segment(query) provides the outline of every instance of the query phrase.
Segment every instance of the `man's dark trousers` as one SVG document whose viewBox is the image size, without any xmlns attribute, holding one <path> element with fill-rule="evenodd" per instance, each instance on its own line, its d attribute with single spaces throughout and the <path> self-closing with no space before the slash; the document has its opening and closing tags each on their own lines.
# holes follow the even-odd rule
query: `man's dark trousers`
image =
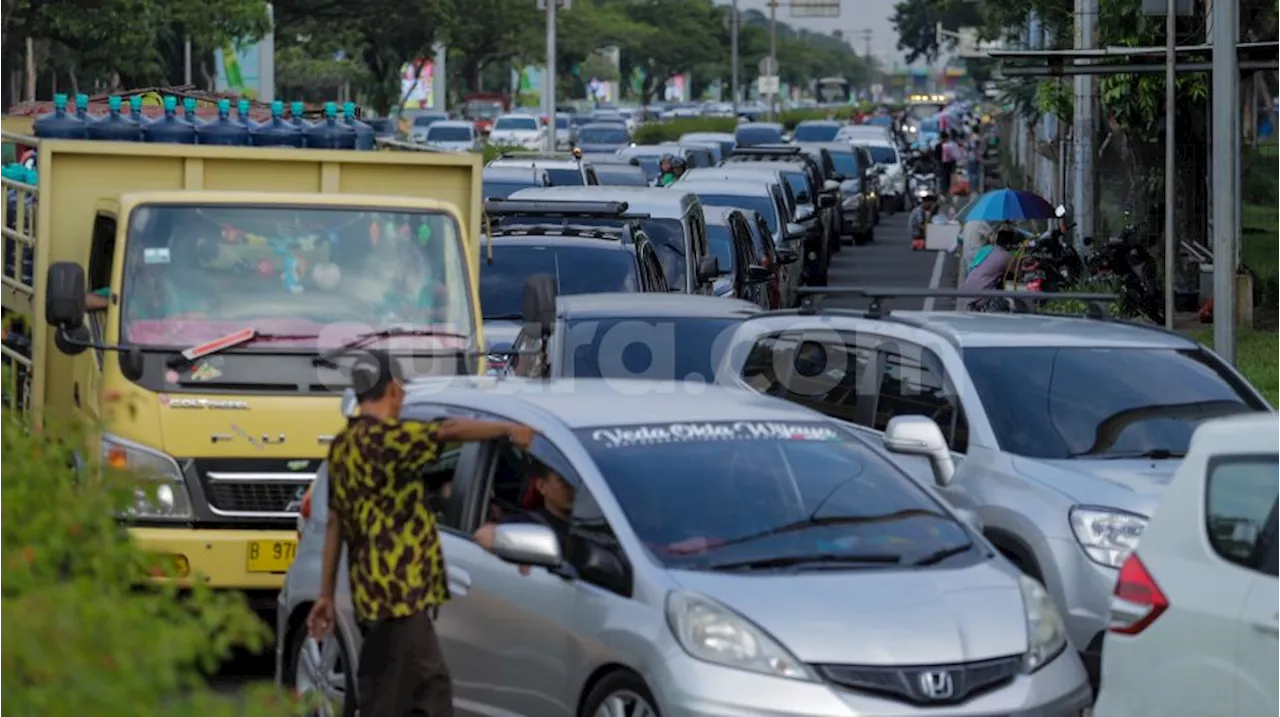
<svg viewBox="0 0 1280 717">
<path fill-rule="evenodd" d="M 451 680 L 434 627 L 431 610 L 425 610 L 411 616 L 362 623 L 363 640 L 357 674 L 360 717 L 453 717 Z"/>
</svg>

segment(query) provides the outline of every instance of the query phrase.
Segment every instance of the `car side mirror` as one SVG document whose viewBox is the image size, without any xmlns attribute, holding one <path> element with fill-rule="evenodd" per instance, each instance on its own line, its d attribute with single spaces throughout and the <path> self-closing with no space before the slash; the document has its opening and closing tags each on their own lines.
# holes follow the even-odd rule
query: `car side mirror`
<svg viewBox="0 0 1280 717">
<path fill-rule="evenodd" d="M 784 238 L 789 239 L 801 238 L 807 233 L 806 229 L 799 223 L 789 223 L 785 226 L 784 233 Z"/>
<path fill-rule="evenodd" d="M 833 179 L 829 179 L 823 182 L 823 192 L 833 192 L 838 191 L 839 187 L 839 182 Z"/>
<path fill-rule="evenodd" d="M 836 203 L 836 197 L 831 194 L 824 193 L 824 194 L 819 195 L 817 203 L 819 208 L 828 208 L 834 206 Z"/>
<path fill-rule="evenodd" d="M 80 328 L 83 324 L 86 307 L 86 285 L 83 267 L 73 262 L 54 262 L 48 268 L 45 289 L 45 319 L 48 324 L 58 329 L 71 330 Z"/>
<path fill-rule="evenodd" d="M 697 267 L 697 275 L 699 283 L 702 283 L 714 281 L 721 273 L 717 257 L 709 255 L 700 258 Z"/>
<path fill-rule="evenodd" d="M 560 565 L 563 560 L 559 539 L 550 527 L 537 523 L 508 523 L 498 525 L 494 528 L 493 553 L 502 560 L 517 564 L 554 568 Z"/>
<path fill-rule="evenodd" d="M 341 403 L 341 411 L 343 416 L 347 418 L 351 418 L 356 416 L 358 412 L 358 400 L 354 389 L 350 388 L 345 388 L 342 394 Z"/>
<path fill-rule="evenodd" d="M 795 220 L 798 224 L 809 220 L 813 218 L 814 214 L 812 207 L 806 206 L 797 207 Z M 796 201 L 800 201 L 798 197 Z"/>
<path fill-rule="evenodd" d="M 883 439 L 884 447 L 891 452 L 908 455 L 919 455 L 928 458 L 937 484 L 940 488 L 949 485 L 955 473 L 955 464 L 941 431 L 936 423 L 930 418 L 919 415 L 906 415 L 893 417 L 886 427 Z"/>
<path fill-rule="evenodd" d="M 524 329 L 526 333 L 543 338 L 550 336 L 555 320 L 556 279 L 550 275 L 540 274 L 531 276 L 525 281 L 523 312 Z"/>
<path fill-rule="evenodd" d="M 793 264 L 799 260 L 799 255 L 797 252 L 789 250 L 777 250 L 776 255 L 778 263 L 782 265 L 786 265 Z"/>
<path fill-rule="evenodd" d="M 759 265 L 752 265 L 747 268 L 746 274 L 748 283 L 761 283 L 770 280 L 772 276 L 772 272 L 768 269 Z"/>
</svg>

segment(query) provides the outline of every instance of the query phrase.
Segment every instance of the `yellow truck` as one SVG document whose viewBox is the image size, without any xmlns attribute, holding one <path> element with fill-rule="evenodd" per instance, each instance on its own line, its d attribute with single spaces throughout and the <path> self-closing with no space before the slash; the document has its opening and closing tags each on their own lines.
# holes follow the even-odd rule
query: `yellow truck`
<svg viewBox="0 0 1280 717">
<path fill-rule="evenodd" d="M 362 348 L 387 347 L 409 375 L 483 372 L 484 352 L 477 287 L 481 204 L 480 155 L 384 151 L 372 152 L 47 140 L 5 135 L 5 141 L 37 149 L 38 186 L 5 177 L 3 301 L 7 322 L 25 323 L 27 342 L 5 340 L 4 352 L 11 385 L 5 398 L 43 422 L 72 420 L 91 427 L 95 440 L 85 456 L 115 467 L 144 468 L 159 484 L 123 518 L 142 547 L 171 557 L 188 578 L 271 602 L 294 553 L 299 504 L 342 421 L 341 396 L 348 384 L 346 365 Z"/>
</svg>

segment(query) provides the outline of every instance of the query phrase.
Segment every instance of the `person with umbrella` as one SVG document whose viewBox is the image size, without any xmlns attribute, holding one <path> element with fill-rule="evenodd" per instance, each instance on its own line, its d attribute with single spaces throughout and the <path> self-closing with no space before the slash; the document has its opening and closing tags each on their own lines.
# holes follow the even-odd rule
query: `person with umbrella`
<svg viewBox="0 0 1280 717">
<path fill-rule="evenodd" d="M 1019 243 L 1022 238 L 1021 233 L 1012 227 L 1012 223 L 1034 220 L 1041 220 L 1055 217 L 1054 207 L 1046 200 L 1033 193 L 1016 190 L 1003 189 L 989 192 L 974 200 L 957 214 L 956 220 L 965 224 L 960 238 L 962 257 L 960 270 L 964 288 L 976 288 L 970 284 L 970 277 L 980 265 L 985 264 L 992 250 L 987 252 L 988 241 L 993 237 L 997 244 L 1001 241 L 1000 232 L 1007 230 L 1012 231 L 1014 236 L 1004 235 L 1005 244 L 1016 247 L 1017 242 L 1009 244 L 1015 237 Z M 993 225 L 996 231 L 992 233 Z"/>
</svg>

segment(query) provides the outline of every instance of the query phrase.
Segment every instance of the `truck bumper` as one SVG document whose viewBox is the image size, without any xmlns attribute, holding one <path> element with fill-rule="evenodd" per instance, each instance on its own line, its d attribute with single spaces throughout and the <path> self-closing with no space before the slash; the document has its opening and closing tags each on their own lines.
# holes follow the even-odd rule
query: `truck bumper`
<svg viewBox="0 0 1280 717">
<path fill-rule="evenodd" d="M 252 591 L 261 590 L 278 591 L 282 585 L 288 564 L 283 562 L 271 567 L 272 571 L 267 572 L 260 566 L 250 571 L 250 550 L 255 543 L 262 550 L 265 544 L 287 546 L 291 557 L 296 551 L 297 535 L 291 530 L 241 530 L 193 529 L 182 527 L 132 527 L 129 532 L 141 549 L 147 552 L 172 556 L 179 566 L 179 574 L 187 573 L 181 581 L 184 586 L 198 581 L 210 588 Z"/>
</svg>

